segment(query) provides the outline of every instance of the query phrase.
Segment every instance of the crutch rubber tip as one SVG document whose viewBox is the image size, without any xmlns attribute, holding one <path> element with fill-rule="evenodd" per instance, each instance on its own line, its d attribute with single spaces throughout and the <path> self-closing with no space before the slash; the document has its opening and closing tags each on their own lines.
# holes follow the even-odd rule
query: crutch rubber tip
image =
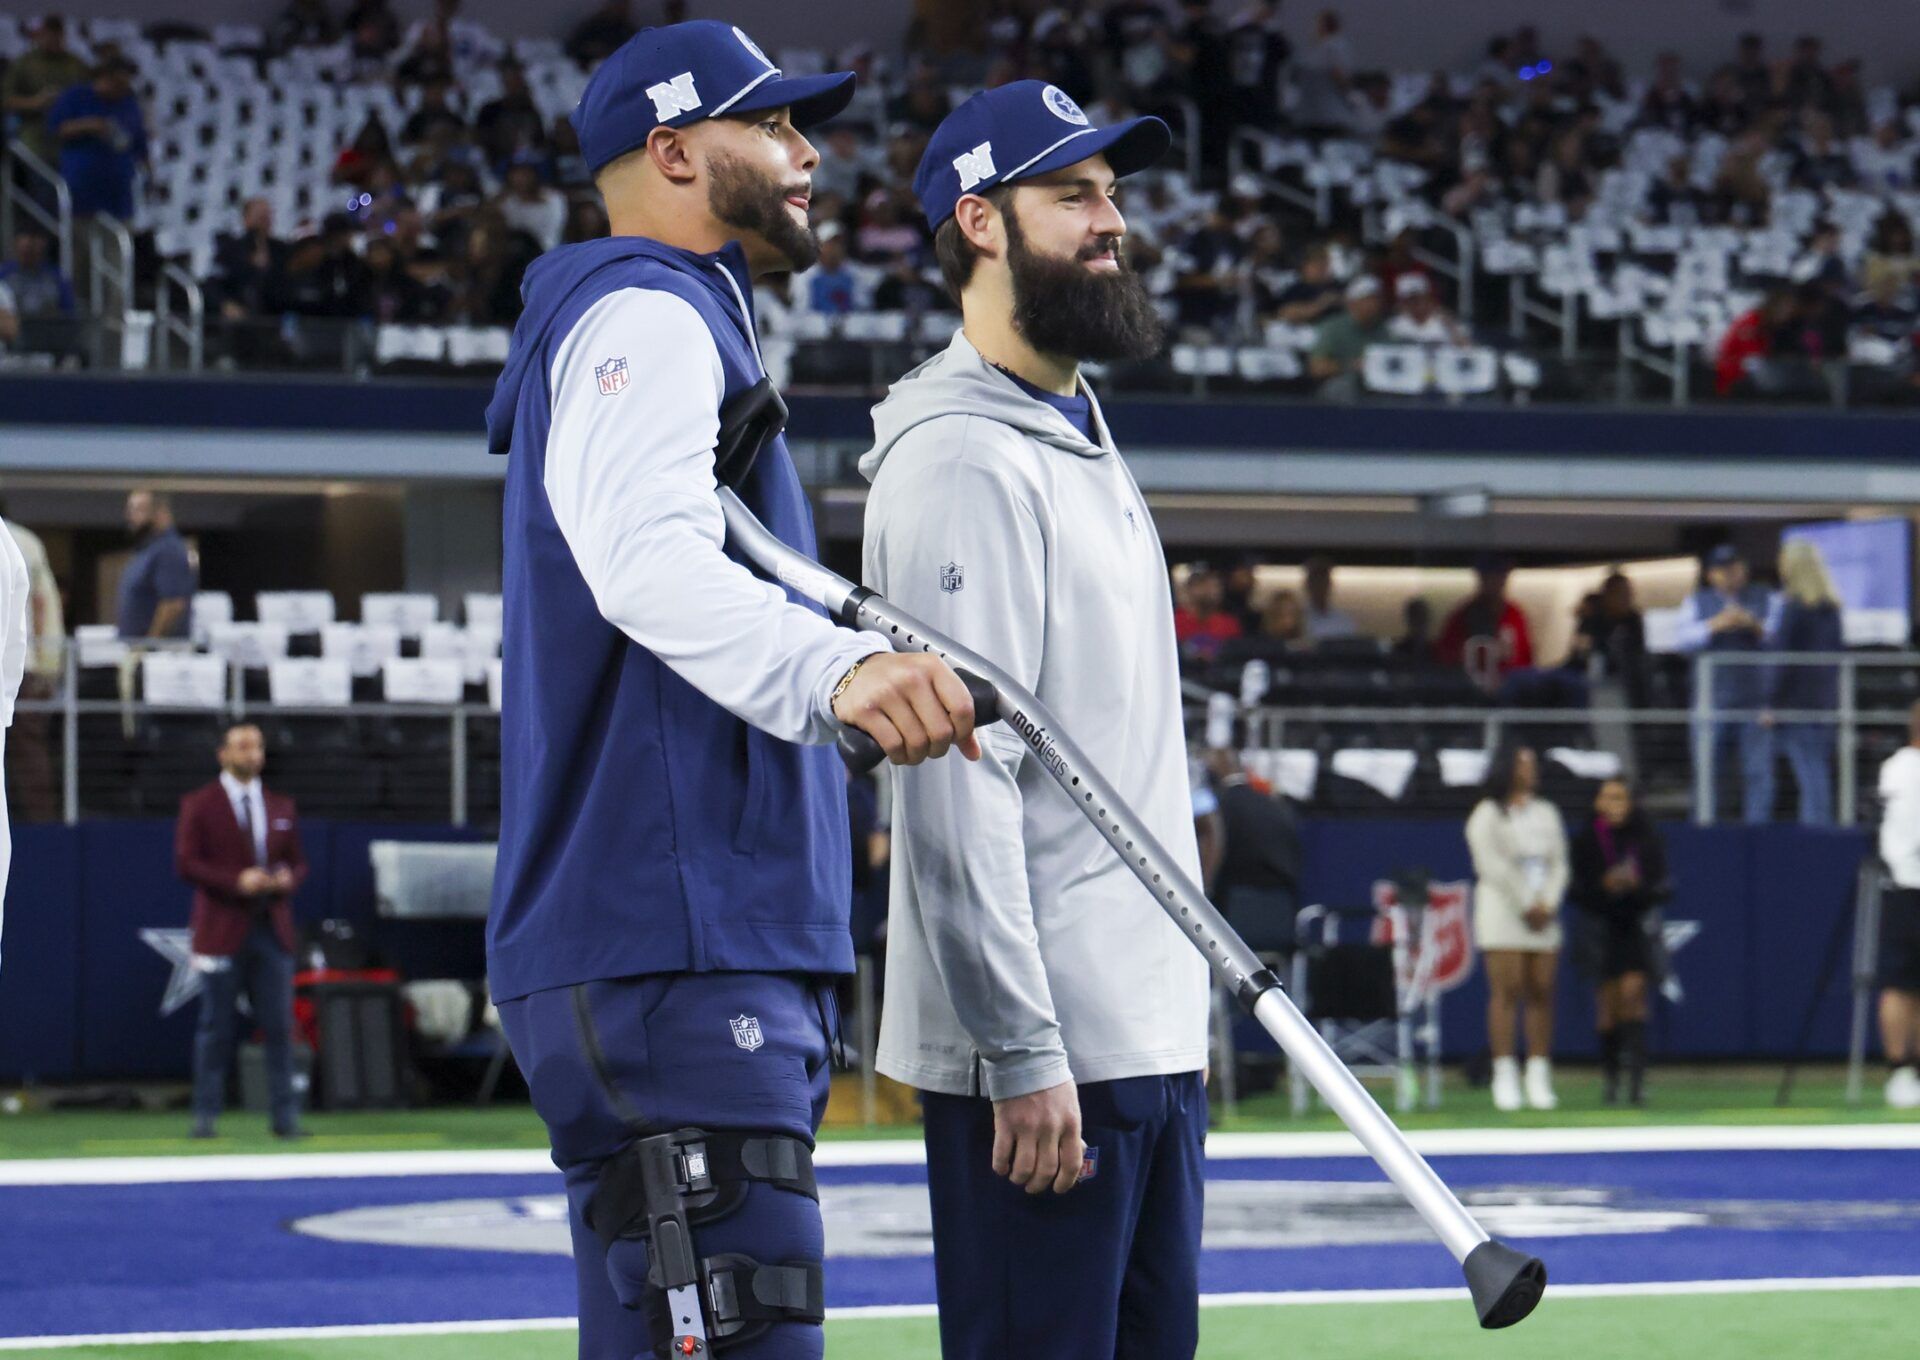
<svg viewBox="0 0 1920 1360">
<path fill-rule="evenodd" d="M 1475 1247 L 1463 1261 L 1463 1271 L 1483 1329 L 1496 1329 L 1510 1326 L 1530 1315 L 1542 1296 L 1548 1279 L 1543 1262 L 1495 1240 L 1488 1240 Z"/>
</svg>

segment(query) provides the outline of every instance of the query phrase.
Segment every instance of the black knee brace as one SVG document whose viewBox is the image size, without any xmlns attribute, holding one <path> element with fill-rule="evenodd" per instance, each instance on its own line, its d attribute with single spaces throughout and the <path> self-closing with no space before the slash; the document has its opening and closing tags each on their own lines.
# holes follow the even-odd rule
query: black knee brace
<svg viewBox="0 0 1920 1360">
<path fill-rule="evenodd" d="M 818 1200 L 811 1150 L 804 1141 L 787 1135 L 686 1129 L 638 1139 L 607 1162 L 585 1210 L 587 1224 L 609 1249 L 616 1240 L 646 1240 L 648 1248 L 647 1301 L 656 1336 L 666 1335 L 673 1356 L 701 1356 L 757 1336 L 779 1321 L 824 1322 L 823 1269 L 819 1261 L 765 1265 L 740 1253 L 697 1257 L 690 1229 L 736 1212 L 754 1181 Z"/>
</svg>

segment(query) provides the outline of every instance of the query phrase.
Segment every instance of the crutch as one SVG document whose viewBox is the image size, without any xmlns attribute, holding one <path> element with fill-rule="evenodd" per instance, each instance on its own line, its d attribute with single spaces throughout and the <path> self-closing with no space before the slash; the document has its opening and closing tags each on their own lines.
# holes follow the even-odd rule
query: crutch
<svg viewBox="0 0 1920 1360">
<path fill-rule="evenodd" d="M 1547 1276 L 1543 1262 L 1490 1238 L 1289 1000 L 1276 976 L 1263 965 L 1036 699 L 991 663 L 922 624 L 873 592 L 846 580 L 777 539 L 725 484 L 718 490 L 732 546 L 769 576 L 822 607 L 843 626 L 880 633 L 897 652 L 930 651 L 954 666 L 973 693 L 977 724 L 1003 720 L 1019 734 L 1041 765 L 1095 826 L 1210 964 L 1217 976 L 1277 1041 L 1462 1266 L 1482 1327 L 1507 1327 L 1529 1315 L 1543 1294 Z M 883 757 L 879 746 L 863 733 L 850 730 L 840 740 L 841 753 L 855 769 L 870 769 Z"/>
</svg>

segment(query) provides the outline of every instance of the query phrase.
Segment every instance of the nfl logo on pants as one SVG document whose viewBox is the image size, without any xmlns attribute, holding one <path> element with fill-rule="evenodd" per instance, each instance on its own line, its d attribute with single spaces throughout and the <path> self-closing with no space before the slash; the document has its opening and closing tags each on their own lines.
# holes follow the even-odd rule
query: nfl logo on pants
<svg viewBox="0 0 1920 1360">
<path fill-rule="evenodd" d="M 749 1052 L 755 1051 L 763 1045 L 764 1040 L 760 1020 L 756 1017 L 743 1014 L 729 1021 L 734 1041 L 738 1047 Z"/>
<path fill-rule="evenodd" d="M 629 380 L 628 361 L 624 356 L 608 360 L 605 364 L 596 365 L 594 371 L 597 379 L 600 395 L 614 395 L 626 388 Z"/>
</svg>

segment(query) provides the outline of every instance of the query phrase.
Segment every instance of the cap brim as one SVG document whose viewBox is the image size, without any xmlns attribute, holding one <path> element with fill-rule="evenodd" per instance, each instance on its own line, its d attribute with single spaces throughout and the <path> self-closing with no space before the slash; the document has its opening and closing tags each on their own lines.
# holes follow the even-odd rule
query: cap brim
<svg viewBox="0 0 1920 1360">
<path fill-rule="evenodd" d="M 1150 167 L 1163 157 L 1171 145 L 1171 132 L 1167 124 L 1157 117 L 1145 116 L 1070 136 L 1029 164 L 1007 174 L 1002 182 L 1013 183 L 1055 171 L 1103 154 L 1116 177 L 1124 177 Z"/>
<path fill-rule="evenodd" d="M 791 121 L 796 127 L 805 128 L 827 121 L 845 109 L 853 97 L 856 77 L 853 72 L 838 72 L 806 77 L 777 77 L 763 82 L 726 110 L 728 114 L 754 112 L 784 107 L 789 109 Z"/>
</svg>

